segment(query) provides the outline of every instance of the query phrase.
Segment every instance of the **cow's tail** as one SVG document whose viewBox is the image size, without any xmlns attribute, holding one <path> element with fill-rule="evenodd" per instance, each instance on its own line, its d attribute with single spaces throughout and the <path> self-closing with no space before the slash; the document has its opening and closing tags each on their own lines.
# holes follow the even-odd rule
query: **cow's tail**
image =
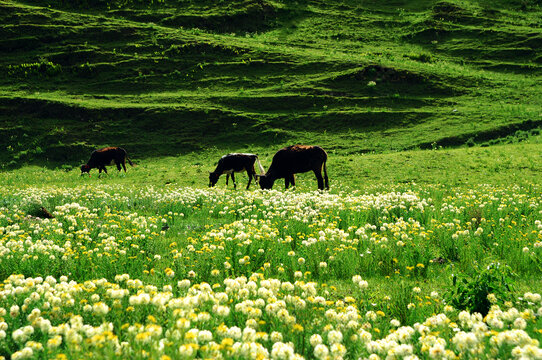
<svg viewBox="0 0 542 360">
<path fill-rule="evenodd" d="M 131 160 L 129 158 L 127 154 L 127 152 L 124 148 L 120 148 L 119 146 L 118 151 L 123 155 L 124 159 L 123 164 L 127 160 L 128 162 L 132 167 L 135 166 Z"/>
<path fill-rule="evenodd" d="M 258 165 L 260 173 L 260 175 L 264 175 L 265 173 L 265 171 L 258 157 L 256 155 L 256 161 Z"/>
</svg>

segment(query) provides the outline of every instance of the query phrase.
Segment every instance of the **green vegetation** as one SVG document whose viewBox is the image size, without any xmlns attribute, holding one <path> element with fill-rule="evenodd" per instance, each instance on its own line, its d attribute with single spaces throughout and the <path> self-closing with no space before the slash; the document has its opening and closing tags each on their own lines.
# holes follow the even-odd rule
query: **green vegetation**
<svg viewBox="0 0 542 360">
<path fill-rule="evenodd" d="M 5 139 L 0 154 L 2 168 L 18 167 L 25 163 L 75 166 L 88 157 L 91 150 L 108 145 L 121 145 L 136 159 L 183 155 L 195 151 L 207 159 L 231 151 L 272 151 L 291 143 L 318 144 L 338 155 L 368 152 L 384 152 L 423 148 L 507 143 L 538 136 L 542 119 L 540 89 L 542 34 L 539 22 L 542 12 L 536 1 L 400 1 L 386 4 L 379 1 L 295 1 L 247 0 L 213 1 L 165 0 L 161 1 L 97 0 L 59 1 L 43 0 L 0 1 L 0 55 L 0 138 Z"/>
<path fill-rule="evenodd" d="M 343 154 L 337 150 L 329 150 L 328 171 L 332 188 L 364 189 L 375 188 L 385 188 L 399 183 L 445 184 L 451 186 L 471 186 L 479 184 L 520 184 L 539 183 L 540 171 L 542 164 L 540 156 L 540 137 L 518 144 L 452 149 L 395 152 L 383 154 L 360 154 L 345 148 Z M 71 187 L 83 184 L 110 184 L 139 185 L 150 184 L 163 186 L 172 184 L 196 187 L 206 187 L 208 183 L 208 172 L 213 170 L 219 156 L 217 148 L 204 152 L 191 152 L 181 156 L 143 159 L 137 161 L 134 167 L 127 166 L 127 173 L 118 173 L 114 166 L 109 168 L 109 174 L 99 177 L 96 169 L 91 170 L 91 176 L 80 176 L 79 166 L 62 165 L 52 169 L 42 166 L 29 166 L 13 171 L 0 172 L 0 185 L 16 187 L 56 185 Z M 316 179 L 312 173 L 297 174 L 297 188 L 301 191 L 311 191 L 317 188 Z M 274 154 L 275 149 L 259 147 L 255 149 L 260 156 L 263 165 L 267 169 Z M 248 180 L 245 173 L 239 173 L 236 177 L 237 182 L 245 186 Z M 225 176 L 219 178 L 218 187 L 225 187 Z M 277 181 L 274 188 L 281 189 L 285 186 L 283 181 Z M 252 185 L 253 190 L 258 185 Z"/>
<path fill-rule="evenodd" d="M 394 0 L 0 0 L 0 335 L 0 358 L 25 358 L 236 359 L 328 359 L 445 359 L 542 358 L 542 318 L 541 128 L 542 122 L 542 10 L 540 0 Z M 317 144 L 327 149 L 331 191 L 318 192 L 313 174 L 298 174 L 297 189 L 283 191 L 279 181 L 273 191 L 225 189 L 224 179 L 209 190 L 208 173 L 223 153 L 256 152 L 267 169 L 276 150 L 292 143 Z M 123 146 L 136 164 L 125 173 L 111 167 L 108 175 L 80 176 L 79 167 L 96 147 Z M 236 181 L 244 188 L 247 176 L 239 174 Z"/>
<path fill-rule="evenodd" d="M 507 358 L 520 351 L 530 354 L 540 354 L 542 290 L 542 236 L 540 184 L 501 187 L 483 184 L 466 189 L 444 185 L 389 184 L 384 192 L 373 189 L 324 192 L 278 191 L 232 191 L 165 186 L 104 183 L 72 186 L 0 187 L 0 313 L 0 354 L 18 358 L 54 358 L 88 356 L 104 359 L 122 355 L 137 359 L 202 357 L 252 359 L 257 357 L 277 359 L 292 358 L 277 355 L 277 348 L 309 358 L 325 359 L 326 351 L 355 358 L 400 353 L 424 359 L 435 358 L 434 353 L 447 353 L 447 359 L 476 351 L 476 359 Z"/>
<path fill-rule="evenodd" d="M 484 316 L 488 314 L 492 304 L 490 300 L 492 295 L 502 301 L 508 301 L 513 300 L 512 295 L 513 290 L 510 285 L 512 282 L 510 278 L 513 274 L 510 267 L 501 265 L 500 263 L 492 263 L 487 266 L 487 269 L 476 269 L 477 273 L 474 279 L 470 281 L 464 278 L 459 280 L 454 275 L 454 285 L 458 288 L 450 295 L 450 304 L 457 308 L 480 313 Z"/>
</svg>

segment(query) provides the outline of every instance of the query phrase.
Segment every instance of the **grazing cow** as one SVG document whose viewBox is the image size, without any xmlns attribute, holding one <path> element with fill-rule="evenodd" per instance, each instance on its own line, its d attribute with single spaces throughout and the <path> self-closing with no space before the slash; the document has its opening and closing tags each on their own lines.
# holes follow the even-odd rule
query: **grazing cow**
<svg viewBox="0 0 542 360">
<path fill-rule="evenodd" d="M 295 186 L 295 178 L 293 174 L 313 171 L 318 181 L 318 188 L 323 191 L 325 182 L 325 188 L 329 190 L 329 184 L 326 165 L 327 157 L 325 150 L 318 146 L 293 145 L 279 150 L 274 156 L 271 164 L 266 174 L 259 177 L 259 182 L 262 189 L 271 189 L 276 179 L 285 178 L 285 188 L 287 189 L 290 185 Z M 324 172 L 324 178 L 322 178 L 322 168 Z"/>
<path fill-rule="evenodd" d="M 249 179 L 246 189 L 249 189 L 253 177 L 257 181 L 254 165 L 257 161 L 260 171 L 263 175 L 264 170 L 259 160 L 257 155 L 252 154 L 234 153 L 225 155 L 220 159 L 216 168 L 214 171 L 209 173 L 209 187 L 213 187 L 217 182 L 219 178 L 222 174 L 226 174 L 226 186 L 228 185 L 228 181 L 230 174 L 232 179 L 235 188 L 236 188 L 236 184 L 234 176 L 234 172 L 246 171 Z"/>
<path fill-rule="evenodd" d="M 90 171 L 93 167 L 99 169 L 99 173 L 103 171 L 107 174 L 106 165 L 111 165 L 116 164 L 118 171 L 122 170 L 121 169 L 121 165 L 126 173 L 126 168 L 125 164 L 127 160 L 131 166 L 135 166 L 129 158 L 128 159 L 127 153 L 123 148 L 117 147 L 107 147 L 93 151 L 89 160 L 87 163 L 81 166 L 81 175 L 86 172 L 90 175 Z"/>
</svg>

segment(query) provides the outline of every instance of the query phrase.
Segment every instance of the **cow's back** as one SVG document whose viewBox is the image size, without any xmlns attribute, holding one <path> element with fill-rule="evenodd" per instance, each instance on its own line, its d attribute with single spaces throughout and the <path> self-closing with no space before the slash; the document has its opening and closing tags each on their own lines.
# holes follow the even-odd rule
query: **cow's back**
<svg viewBox="0 0 542 360">
<path fill-rule="evenodd" d="M 313 170 L 322 164 L 327 160 L 327 154 L 320 146 L 293 145 L 280 150 L 274 155 L 271 166 L 278 174 L 283 175 L 290 173 L 299 173 Z"/>
<path fill-rule="evenodd" d="M 111 165 L 115 159 L 124 157 L 126 153 L 124 149 L 116 147 L 108 147 L 99 149 L 92 152 L 90 161 L 95 164 L 100 165 Z"/>
<path fill-rule="evenodd" d="M 243 170 L 251 168 L 253 166 L 257 156 L 253 154 L 231 153 L 233 154 L 228 154 L 223 156 L 219 161 L 219 165 L 221 165 L 224 169 L 229 170 L 231 169 L 238 172 Z"/>
</svg>

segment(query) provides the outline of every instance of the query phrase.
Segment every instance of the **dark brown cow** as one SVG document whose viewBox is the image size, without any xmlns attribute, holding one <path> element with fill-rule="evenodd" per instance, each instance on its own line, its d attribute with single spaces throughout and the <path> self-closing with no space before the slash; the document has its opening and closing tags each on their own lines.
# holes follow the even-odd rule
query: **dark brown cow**
<svg viewBox="0 0 542 360">
<path fill-rule="evenodd" d="M 93 151 L 89 160 L 87 163 L 81 166 L 81 174 L 85 173 L 89 173 L 92 168 L 98 168 L 100 174 L 102 170 L 107 174 L 106 166 L 116 164 L 118 171 L 120 171 L 122 167 L 126 173 L 126 167 L 125 165 L 127 160 L 131 166 L 135 166 L 129 158 L 128 159 L 127 153 L 123 148 L 117 147 L 107 147 Z"/>
<path fill-rule="evenodd" d="M 285 188 L 287 189 L 290 185 L 295 186 L 295 178 L 293 174 L 313 171 L 318 181 L 318 188 L 323 191 L 324 187 L 329 190 L 329 183 L 326 164 L 327 158 L 327 154 L 324 149 L 318 146 L 294 145 L 279 150 L 274 156 L 271 165 L 266 174 L 260 177 L 259 181 L 261 189 L 271 189 L 276 179 L 285 178 Z M 322 178 L 322 168 L 324 173 L 324 178 Z"/>
<path fill-rule="evenodd" d="M 228 185 L 228 181 L 230 174 L 232 179 L 235 188 L 236 188 L 236 184 L 234 176 L 234 172 L 246 171 L 249 178 L 249 180 L 246 188 L 249 189 L 249 187 L 253 178 L 257 181 L 254 165 L 257 161 L 261 174 L 263 174 L 264 170 L 257 156 L 253 154 L 233 153 L 223 156 L 219 161 L 215 170 L 209 173 L 209 187 L 213 187 L 217 182 L 219 178 L 222 174 L 226 174 L 226 186 Z"/>
</svg>

